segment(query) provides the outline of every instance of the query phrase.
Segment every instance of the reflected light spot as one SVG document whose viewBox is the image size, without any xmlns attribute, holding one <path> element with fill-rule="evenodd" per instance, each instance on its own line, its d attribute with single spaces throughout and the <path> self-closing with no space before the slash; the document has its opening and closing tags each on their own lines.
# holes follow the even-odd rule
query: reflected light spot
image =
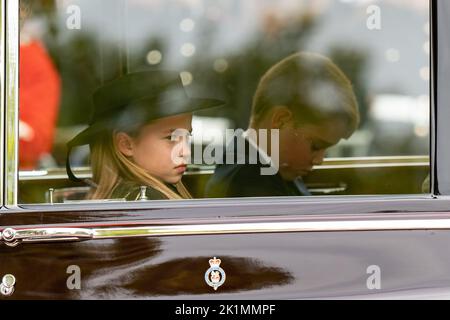
<svg viewBox="0 0 450 320">
<path fill-rule="evenodd" d="M 225 72 L 228 68 L 229 64 L 228 64 L 227 60 L 223 59 L 218 59 L 214 61 L 214 70 L 217 72 L 221 73 Z"/>
<path fill-rule="evenodd" d="M 430 77 L 430 71 L 429 67 L 424 67 L 420 69 L 420 77 L 425 81 L 429 81 Z"/>
<path fill-rule="evenodd" d="M 180 74 L 182 81 L 183 85 L 186 86 L 190 85 L 193 81 L 193 75 L 191 73 L 187 71 L 184 71 L 180 73 Z"/>
<path fill-rule="evenodd" d="M 148 53 L 146 58 L 148 63 L 152 65 L 155 65 L 160 63 L 162 59 L 162 55 L 160 51 L 156 50 L 153 50 Z"/>
<path fill-rule="evenodd" d="M 196 48 L 195 47 L 192 43 L 186 43 L 182 45 L 181 50 L 181 54 L 186 57 L 190 57 L 194 55 L 195 53 Z"/>
<path fill-rule="evenodd" d="M 429 128 L 426 126 L 416 125 L 414 131 L 416 135 L 416 136 L 421 137 L 427 137 L 429 133 Z"/>
<path fill-rule="evenodd" d="M 385 54 L 387 61 L 394 63 L 399 61 L 400 59 L 400 52 L 396 49 L 390 48 L 392 49 L 388 49 Z"/>
<path fill-rule="evenodd" d="M 194 29 L 195 25 L 195 23 L 192 19 L 188 18 L 184 19 L 180 22 L 180 30 L 184 32 L 190 32 Z"/>
</svg>

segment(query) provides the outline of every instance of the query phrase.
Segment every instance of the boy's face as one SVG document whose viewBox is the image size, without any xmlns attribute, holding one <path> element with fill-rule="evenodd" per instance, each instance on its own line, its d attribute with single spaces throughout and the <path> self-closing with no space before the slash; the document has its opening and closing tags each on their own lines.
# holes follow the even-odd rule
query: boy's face
<svg viewBox="0 0 450 320">
<path fill-rule="evenodd" d="M 280 174 L 284 180 L 291 181 L 300 176 L 307 176 L 312 170 L 314 165 L 320 165 L 323 161 L 325 155 L 326 149 L 338 143 L 345 135 L 344 125 L 337 120 L 333 120 L 319 125 L 304 125 L 300 127 L 295 126 L 293 122 L 289 123 L 278 132 L 280 133 L 279 156 L 280 161 L 279 170 Z"/>
</svg>

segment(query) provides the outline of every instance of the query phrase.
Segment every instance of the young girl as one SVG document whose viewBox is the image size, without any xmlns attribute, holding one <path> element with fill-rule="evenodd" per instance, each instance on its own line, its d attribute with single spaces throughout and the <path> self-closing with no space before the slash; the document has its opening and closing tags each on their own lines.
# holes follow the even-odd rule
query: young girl
<svg viewBox="0 0 450 320">
<path fill-rule="evenodd" d="M 183 199 L 192 198 L 181 181 L 190 157 L 190 139 L 192 116 L 193 111 L 222 105 L 222 101 L 210 99 L 193 99 L 188 97 L 182 84 L 179 74 L 166 71 L 146 71 L 125 75 L 103 86 L 94 93 L 94 117 L 89 127 L 68 143 L 69 153 L 67 160 L 67 173 L 72 180 L 78 180 L 71 171 L 69 160 L 70 151 L 73 147 L 85 144 L 90 144 L 93 189 L 90 195 L 90 199 L 118 199 L 123 198 L 128 200 Z"/>
</svg>

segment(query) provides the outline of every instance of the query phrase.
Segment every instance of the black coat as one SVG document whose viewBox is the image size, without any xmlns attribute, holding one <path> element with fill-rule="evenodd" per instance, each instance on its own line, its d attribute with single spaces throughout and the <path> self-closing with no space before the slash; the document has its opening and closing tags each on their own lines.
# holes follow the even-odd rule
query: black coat
<svg viewBox="0 0 450 320">
<path fill-rule="evenodd" d="M 114 189 L 110 198 L 113 199 L 123 199 L 129 201 L 135 201 L 140 200 L 141 192 L 141 187 L 145 184 L 133 181 L 124 180 L 117 184 Z M 167 200 L 167 197 L 159 191 L 149 186 L 146 186 L 145 193 L 147 200 Z M 175 192 L 178 193 L 175 186 L 167 184 L 166 185 Z"/>
<path fill-rule="evenodd" d="M 223 164 L 218 164 L 213 175 L 208 182 L 205 189 L 205 197 L 210 198 L 235 197 L 260 197 L 283 196 L 306 196 L 310 194 L 306 187 L 299 178 L 296 183 L 283 180 L 280 174 L 270 175 L 261 175 L 261 168 L 269 166 L 260 162 L 258 150 L 257 152 L 257 164 L 249 164 L 249 148 L 253 148 L 245 138 L 241 137 L 234 137 L 234 147 L 229 145 L 225 150 Z M 238 139 L 244 139 L 245 153 L 244 155 L 239 154 L 237 146 Z M 226 152 L 232 152 L 234 156 L 234 164 L 226 164 Z M 237 164 L 237 158 L 242 157 L 245 159 L 245 164 Z"/>
</svg>

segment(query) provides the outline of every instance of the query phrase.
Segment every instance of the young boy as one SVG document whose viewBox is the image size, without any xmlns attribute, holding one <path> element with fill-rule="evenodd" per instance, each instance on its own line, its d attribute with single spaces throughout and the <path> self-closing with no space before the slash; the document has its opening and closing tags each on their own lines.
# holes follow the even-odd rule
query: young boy
<svg viewBox="0 0 450 320">
<path fill-rule="evenodd" d="M 268 70 L 259 83 L 254 96 L 249 127 L 243 135 L 236 135 L 225 151 L 224 163 L 217 165 L 215 172 L 206 187 L 205 197 L 253 197 L 276 196 L 295 196 L 310 195 L 301 178 L 308 174 L 314 166 L 322 163 L 326 149 L 336 144 L 342 139 L 348 139 L 356 129 L 359 123 L 359 114 L 357 102 L 351 83 L 341 70 L 329 59 L 317 54 L 301 52 L 287 57 Z M 244 149 L 238 149 L 239 143 L 245 145 Z M 230 163 L 231 158 L 234 162 Z"/>
</svg>

